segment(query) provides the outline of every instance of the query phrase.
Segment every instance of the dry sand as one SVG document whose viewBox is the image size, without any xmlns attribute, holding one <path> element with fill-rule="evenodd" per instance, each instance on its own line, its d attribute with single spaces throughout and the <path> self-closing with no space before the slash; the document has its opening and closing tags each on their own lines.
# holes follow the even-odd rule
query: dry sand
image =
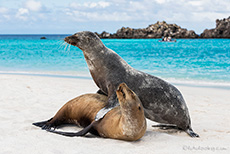
<svg viewBox="0 0 230 154">
<path fill-rule="evenodd" d="M 177 85 L 176 86 L 182 93 L 187 103 L 192 121 L 192 126 L 195 132 L 199 134 L 200 138 L 193 139 L 183 132 L 173 131 L 165 131 L 150 127 L 155 123 L 148 120 L 148 126 L 146 134 L 140 140 L 133 142 L 129 142 L 111 139 L 107 139 L 93 136 L 89 134 L 85 137 L 66 137 L 44 131 L 39 128 L 32 125 L 33 122 L 46 120 L 52 117 L 62 105 L 71 99 L 82 94 L 89 93 L 95 93 L 98 89 L 92 80 L 86 79 L 48 77 L 38 76 L 12 75 L 0 74 L 0 153 L 18 153 L 29 154 L 33 153 L 50 154 L 68 153 L 85 154 L 93 153 L 108 154 L 128 153 L 132 154 L 171 153 L 230 153 L 230 101 L 230 89 L 200 87 L 196 87 Z M 62 128 L 66 131 L 77 131 L 81 128 L 74 127 Z"/>
</svg>

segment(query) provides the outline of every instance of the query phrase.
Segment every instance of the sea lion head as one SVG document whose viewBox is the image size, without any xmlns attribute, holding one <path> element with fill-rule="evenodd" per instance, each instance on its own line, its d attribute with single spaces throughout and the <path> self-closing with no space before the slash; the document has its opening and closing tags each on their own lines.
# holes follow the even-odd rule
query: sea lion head
<svg viewBox="0 0 230 154">
<path fill-rule="evenodd" d="M 64 39 L 65 43 L 66 41 L 67 43 L 77 47 L 84 51 L 88 52 L 94 50 L 92 51 L 103 49 L 104 45 L 100 39 L 95 33 L 88 31 L 84 31 L 76 33 L 73 35 L 69 36 Z"/>
<path fill-rule="evenodd" d="M 129 140 L 136 140 L 142 137 L 144 134 L 146 130 L 146 120 L 144 114 L 144 110 L 141 102 L 138 96 L 124 83 L 123 83 L 121 84 L 120 84 L 116 92 L 120 105 L 121 112 L 122 128 L 123 132 L 122 130 L 123 135 L 129 138 Z"/>
<path fill-rule="evenodd" d="M 144 112 L 142 104 L 139 98 L 125 83 L 121 83 L 118 88 L 116 92 L 117 96 L 118 99 L 122 110 L 126 112 L 131 112 L 131 111 L 136 114 L 143 114 L 144 116 Z"/>
</svg>

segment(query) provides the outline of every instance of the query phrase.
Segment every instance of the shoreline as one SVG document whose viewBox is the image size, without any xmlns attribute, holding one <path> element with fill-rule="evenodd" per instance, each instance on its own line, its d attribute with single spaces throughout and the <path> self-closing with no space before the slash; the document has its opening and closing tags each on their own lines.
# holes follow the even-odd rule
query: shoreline
<svg viewBox="0 0 230 154">
<path fill-rule="evenodd" d="M 1 104 L 0 111 L 0 130 L 1 140 L 0 145 L 2 153 L 52 153 L 92 153 L 99 152 L 102 154 L 112 153 L 110 154 L 125 153 L 138 153 L 143 154 L 152 152 L 161 154 L 171 151 L 178 153 L 192 153 L 197 152 L 206 154 L 215 152 L 224 153 L 229 153 L 230 149 L 229 144 L 229 137 L 230 132 L 228 128 L 230 121 L 229 115 L 230 103 L 229 90 L 203 87 L 189 87 L 176 85 L 182 94 L 188 107 L 192 123 L 193 130 L 201 136 L 195 139 L 190 137 L 184 132 L 172 130 L 160 130 L 151 126 L 157 124 L 153 121 L 147 120 L 147 129 L 146 133 L 140 140 L 133 142 L 129 142 L 118 140 L 101 138 L 88 134 L 84 137 L 66 137 L 44 131 L 39 128 L 32 125 L 32 123 L 49 119 L 69 100 L 83 94 L 90 93 L 95 93 L 98 89 L 92 79 L 68 78 L 45 76 L 14 75 L 0 74 L 0 100 Z M 75 132 L 81 130 L 79 127 L 66 127 L 59 130 Z"/>
<path fill-rule="evenodd" d="M 10 71 L 6 72 L 4 71 L 0 71 L 0 75 L 12 75 L 29 76 L 48 77 L 61 78 L 65 78 L 82 79 L 93 80 L 89 72 L 85 72 L 82 76 L 82 74 L 78 72 L 71 73 L 73 72 L 66 73 L 62 72 L 32 72 L 14 71 Z M 190 80 L 180 79 L 170 78 L 166 78 L 158 77 L 172 84 L 177 86 L 181 86 L 207 88 L 213 88 L 230 90 L 230 82 L 210 81 L 212 80 L 207 81 L 199 80 Z"/>
</svg>

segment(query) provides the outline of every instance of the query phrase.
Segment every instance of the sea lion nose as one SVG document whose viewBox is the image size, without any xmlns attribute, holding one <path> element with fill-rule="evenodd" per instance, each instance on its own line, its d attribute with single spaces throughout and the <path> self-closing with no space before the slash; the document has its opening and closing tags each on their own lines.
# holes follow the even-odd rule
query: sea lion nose
<svg viewBox="0 0 230 154">
<path fill-rule="evenodd" d="M 68 39 L 68 37 L 65 37 L 64 40 L 66 43 Z"/>
<path fill-rule="evenodd" d="M 65 39 L 63 40 L 67 41 L 72 39 L 76 36 L 72 35 L 70 36 L 65 37 Z"/>
<path fill-rule="evenodd" d="M 122 83 L 118 86 L 117 91 L 121 91 L 123 88 L 127 87 L 125 83 Z"/>
<path fill-rule="evenodd" d="M 123 85 L 124 86 L 123 82 L 122 84 L 120 84 L 117 90 L 117 92 L 121 93 L 124 99 L 125 97 L 126 99 L 126 95 L 123 89 L 124 89 Z"/>
<path fill-rule="evenodd" d="M 122 89 L 121 85 L 119 85 L 117 89 L 117 90 L 119 93 Z"/>
<path fill-rule="evenodd" d="M 71 36 L 68 36 L 64 38 L 64 41 L 68 43 L 69 43 L 70 39 L 71 41 Z"/>
<path fill-rule="evenodd" d="M 76 44 L 79 40 L 77 36 L 75 35 L 70 35 L 72 36 L 65 37 L 64 41 L 72 45 L 76 45 Z"/>
<path fill-rule="evenodd" d="M 120 87 L 125 88 L 127 88 L 127 86 L 124 82 L 120 84 L 118 88 Z"/>
</svg>

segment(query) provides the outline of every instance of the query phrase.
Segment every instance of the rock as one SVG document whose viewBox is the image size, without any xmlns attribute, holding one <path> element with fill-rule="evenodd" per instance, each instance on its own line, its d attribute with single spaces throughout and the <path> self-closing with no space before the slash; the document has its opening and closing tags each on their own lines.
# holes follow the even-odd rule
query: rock
<svg viewBox="0 0 230 154">
<path fill-rule="evenodd" d="M 104 38 L 109 38 L 111 34 L 104 31 L 101 33 L 101 36 Z"/>
<path fill-rule="evenodd" d="M 39 38 L 42 39 L 46 39 L 46 37 L 42 36 L 44 37 Z"/>
<path fill-rule="evenodd" d="M 189 31 L 186 29 L 182 28 L 179 26 L 175 24 L 167 24 L 165 21 L 161 22 L 157 21 L 157 23 L 149 25 L 147 28 L 139 29 L 135 29 L 127 27 L 123 27 L 120 29 L 118 29 L 116 33 L 112 34 L 105 32 L 102 33 L 97 35 L 101 38 L 161 38 L 164 36 L 170 36 L 174 38 L 198 38 L 198 35 L 193 31 Z"/>
<path fill-rule="evenodd" d="M 230 15 L 226 20 L 225 18 L 220 20 L 221 19 L 217 19 L 216 22 L 216 28 L 212 29 L 205 29 L 201 35 L 200 34 L 200 38 L 230 38 Z"/>
</svg>

